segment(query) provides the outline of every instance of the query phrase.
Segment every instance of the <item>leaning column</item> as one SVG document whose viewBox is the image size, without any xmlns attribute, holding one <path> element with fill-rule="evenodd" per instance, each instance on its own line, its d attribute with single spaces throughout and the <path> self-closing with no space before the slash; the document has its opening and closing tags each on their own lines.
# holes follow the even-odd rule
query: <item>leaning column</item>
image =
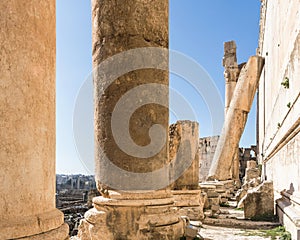
<svg viewBox="0 0 300 240">
<path fill-rule="evenodd" d="M 0 157 L 1 161 L 0 170 L 0 178 L 1 182 L 0 189 L 0 239 L 47 239 L 62 240 L 68 238 L 68 226 L 64 224 L 63 214 L 55 208 L 55 56 L 56 52 L 55 21 L 55 0 L 35 0 L 31 1 L 25 0 L 0 1 L 0 24 L 1 28 L 0 33 L 1 44 L 0 49 L 0 129 Z"/>
<path fill-rule="evenodd" d="M 226 180 L 231 179 L 231 174 L 230 172 L 232 160 L 238 147 L 241 136 L 244 130 L 248 115 L 250 111 L 251 107 L 258 84 L 260 76 L 264 63 L 263 58 L 256 56 L 251 56 L 246 65 L 242 68 L 236 87 L 234 91 L 234 95 L 231 101 L 225 120 L 220 138 L 216 150 L 210 170 L 208 179 L 212 180 L 216 179 L 221 180 Z"/>
<path fill-rule="evenodd" d="M 132 240 L 147 239 L 179 239 L 183 234 L 183 224 L 178 215 L 171 192 L 166 189 L 168 185 L 168 169 L 163 170 L 168 160 L 168 93 L 169 78 L 168 67 L 168 0 L 149 1 L 145 0 L 92 0 L 93 38 L 93 47 L 95 126 L 95 160 L 96 168 L 95 175 L 97 187 L 103 196 L 93 199 L 94 208 L 85 213 L 85 219 L 81 221 L 78 237 L 82 240 L 89 239 L 128 239 Z M 155 189 L 165 189 L 159 191 Z"/>
</svg>

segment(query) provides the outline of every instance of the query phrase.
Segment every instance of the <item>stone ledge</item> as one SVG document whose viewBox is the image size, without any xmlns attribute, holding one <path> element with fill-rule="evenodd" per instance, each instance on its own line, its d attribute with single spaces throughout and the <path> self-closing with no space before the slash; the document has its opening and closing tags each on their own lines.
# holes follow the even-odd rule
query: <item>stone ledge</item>
<svg viewBox="0 0 300 240">
<path fill-rule="evenodd" d="M 68 224 L 64 223 L 63 225 L 56 229 L 54 229 L 50 231 L 36 235 L 31 236 L 22 238 L 15 239 L 18 240 L 56 240 L 68 240 L 69 238 L 69 228 Z"/>
<path fill-rule="evenodd" d="M 52 211 L 44 212 L 45 213 L 29 216 L 20 216 L 16 219 L 1 219 L 0 226 L 0 239 L 14 239 L 37 235 L 43 233 L 56 229 L 60 227 L 64 224 L 64 216 L 62 212 L 57 209 L 53 209 Z"/>
<path fill-rule="evenodd" d="M 286 199 L 283 198 L 276 200 L 277 207 L 295 224 L 295 226 L 300 228 L 300 212 L 295 209 L 295 207 Z"/>
<path fill-rule="evenodd" d="M 300 225 L 299 227 L 300 220 L 300 216 L 299 211 L 297 211 L 291 203 L 286 198 L 283 198 L 276 200 L 276 207 L 277 215 L 279 216 L 279 220 L 281 224 L 285 226 L 286 230 L 290 232 L 292 236 L 292 239 L 299 240 L 300 240 Z"/>
<path fill-rule="evenodd" d="M 231 218 L 225 219 L 206 218 L 203 220 L 203 224 L 215 226 L 228 227 L 236 228 L 249 229 L 271 229 L 281 225 L 279 224 L 281 223 L 273 222 L 267 222 L 259 221 L 259 222 L 248 220 L 230 219 Z"/>
<path fill-rule="evenodd" d="M 159 206 L 173 204 L 174 202 L 175 201 L 171 198 L 166 198 L 146 199 L 134 199 L 136 198 L 128 199 L 118 199 L 106 198 L 99 196 L 101 197 L 97 197 L 93 198 L 93 201 L 94 205 L 107 206 L 117 206 L 121 207 L 122 206 L 127 207 L 152 206 Z"/>
</svg>

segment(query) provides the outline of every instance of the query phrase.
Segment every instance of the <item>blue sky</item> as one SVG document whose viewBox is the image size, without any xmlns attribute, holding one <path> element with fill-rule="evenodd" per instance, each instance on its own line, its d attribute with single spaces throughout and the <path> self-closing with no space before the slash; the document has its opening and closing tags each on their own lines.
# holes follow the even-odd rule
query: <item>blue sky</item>
<svg viewBox="0 0 300 240">
<path fill-rule="evenodd" d="M 210 75 L 224 100 L 224 83 L 222 62 L 223 52 L 223 42 L 235 39 L 238 49 L 238 63 L 245 62 L 250 56 L 255 54 L 258 42 L 260 0 L 245 0 L 241 1 L 235 0 L 170 0 L 170 18 L 169 22 L 170 28 L 170 49 L 179 51 L 196 60 Z M 56 151 L 57 167 L 57 173 L 88 173 L 82 164 L 77 154 L 74 142 L 72 125 L 75 100 L 81 86 L 92 69 L 91 58 L 91 12 L 90 1 L 85 0 L 79 1 L 64 0 L 57 2 L 57 96 L 56 100 L 57 108 L 57 146 Z M 210 115 L 206 104 L 184 80 L 172 75 L 170 79 L 170 87 L 181 93 L 191 104 L 196 113 L 196 117 L 200 125 L 200 137 L 212 135 L 212 131 Z M 255 107 L 251 110 L 245 131 L 240 144 L 242 146 L 249 146 L 255 144 Z M 171 113 L 170 119 L 171 123 L 176 120 Z"/>
</svg>

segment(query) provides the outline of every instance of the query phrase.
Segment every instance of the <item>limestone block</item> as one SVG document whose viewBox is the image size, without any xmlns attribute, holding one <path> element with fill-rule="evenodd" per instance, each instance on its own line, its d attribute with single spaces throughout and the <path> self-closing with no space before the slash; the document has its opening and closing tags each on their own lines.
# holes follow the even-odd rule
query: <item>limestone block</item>
<svg viewBox="0 0 300 240">
<path fill-rule="evenodd" d="M 250 181 L 251 179 L 255 179 L 259 177 L 260 177 L 261 172 L 260 171 L 258 168 L 250 168 L 248 169 L 247 167 L 245 176 L 244 181 Z"/>
<path fill-rule="evenodd" d="M 211 136 L 213 137 L 208 137 L 200 138 L 199 141 L 199 178 L 200 182 L 204 182 L 208 176 L 209 170 L 210 169 L 217 144 L 218 140 L 219 140 L 219 136 Z"/>
<path fill-rule="evenodd" d="M 207 194 L 208 198 L 216 198 L 220 196 L 219 193 L 218 193 L 215 191 L 208 191 Z"/>
<path fill-rule="evenodd" d="M 211 208 L 212 211 L 215 212 L 219 211 L 220 207 L 219 205 L 212 205 Z"/>
<path fill-rule="evenodd" d="M 250 169 L 257 168 L 257 165 L 256 161 L 250 160 L 251 161 L 247 161 L 247 168 Z"/>
<path fill-rule="evenodd" d="M 204 209 L 208 209 L 209 207 L 209 205 L 207 193 L 203 193 L 202 191 L 203 203 L 204 203 L 203 207 Z"/>
<path fill-rule="evenodd" d="M 241 208 L 243 208 L 244 207 L 243 202 L 243 198 L 247 193 L 248 190 L 256 187 L 260 185 L 261 184 L 261 180 L 258 176 L 258 178 L 254 178 L 249 180 L 250 181 L 245 181 L 245 182 L 241 188 L 241 189 L 238 190 L 236 194 L 236 199 L 238 203 L 238 207 Z"/>
<path fill-rule="evenodd" d="M 201 193 L 201 190 L 182 190 L 180 191 L 176 190 L 171 192 L 174 198 L 174 205 L 179 208 L 179 212 L 181 216 L 185 216 L 189 217 L 190 220 L 200 220 L 204 218 L 203 209 L 204 205 L 204 201 L 203 196 Z"/>
<path fill-rule="evenodd" d="M 245 218 L 252 218 L 269 217 L 274 215 L 274 200 L 273 183 L 271 182 L 264 182 L 257 187 L 250 190 L 248 190 L 247 195 L 243 197 L 244 208 Z"/>
<path fill-rule="evenodd" d="M 190 121 L 184 120 L 186 121 L 178 121 L 170 126 L 169 131 L 169 161 L 173 164 L 181 164 L 181 161 L 186 161 L 190 163 L 190 166 L 186 170 L 174 183 L 171 188 L 177 190 L 181 190 L 185 189 L 192 190 L 198 189 L 199 179 L 199 147 L 198 149 L 199 141 L 199 124 L 196 122 Z M 174 179 L 175 172 L 170 172 L 171 179 Z"/>
<path fill-rule="evenodd" d="M 220 198 L 218 197 L 214 198 L 208 198 L 209 207 L 207 208 L 209 208 L 214 205 L 219 205 L 220 203 Z"/>
</svg>

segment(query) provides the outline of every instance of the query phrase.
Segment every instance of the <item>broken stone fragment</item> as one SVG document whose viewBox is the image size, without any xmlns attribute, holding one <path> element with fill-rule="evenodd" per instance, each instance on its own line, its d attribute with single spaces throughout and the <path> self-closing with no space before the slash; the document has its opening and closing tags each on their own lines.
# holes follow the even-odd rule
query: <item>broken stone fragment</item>
<svg viewBox="0 0 300 240">
<path fill-rule="evenodd" d="M 273 182 L 270 182 L 266 181 L 261 184 L 255 188 L 248 190 L 247 194 L 245 195 L 241 201 L 242 202 L 244 206 L 244 210 L 245 218 L 250 219 L 256 219 L 265 220 L 270 218 L 274 216 L 274 201 Z"/>
</svg>

